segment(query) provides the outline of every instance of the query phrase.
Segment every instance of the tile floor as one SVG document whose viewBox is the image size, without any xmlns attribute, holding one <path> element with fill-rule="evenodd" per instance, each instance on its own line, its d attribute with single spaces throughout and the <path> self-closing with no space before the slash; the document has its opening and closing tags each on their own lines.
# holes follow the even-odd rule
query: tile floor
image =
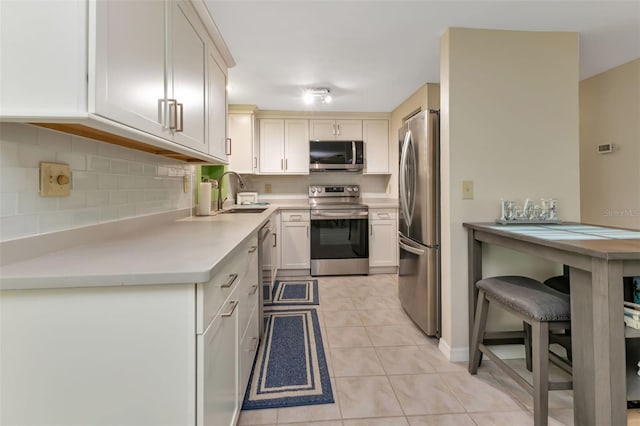
<svg viewBox="0 0 640 426">
<path fill-rule="evenodd" d="M 397 279 L 395 275 L 318 278 L 320 303 L 318 307 L 319 320 L 335 399 L 335 403 L 288 408 L 242 411 L 238 425 L 382 426 L 433 425 L 443 426 L 488 425 L 525 426 L 533 424 L 532 398 L 512 380 L 488 361 L 484 361 L 477 376 L 472 376 L 467 372 L 466 363 L 450 363 L 438 349 L 436 339 L 426 337 L 412 322 L 403 311 L 397 297 Z M 573 425 L 572 391 L 552 391 L 550 395 L 550 426 Z M 512 364 L 524 372 L 524 360 L 510 360 Z"/>
</svg>

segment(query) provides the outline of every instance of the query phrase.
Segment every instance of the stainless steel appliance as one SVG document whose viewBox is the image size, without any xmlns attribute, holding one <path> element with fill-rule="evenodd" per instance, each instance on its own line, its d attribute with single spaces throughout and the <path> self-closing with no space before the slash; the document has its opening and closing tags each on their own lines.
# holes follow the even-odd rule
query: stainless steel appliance
<svg viewBox="0 0 640 426">
<path fill-rule="evenodd" d="M 272 292 L 275 281 L 275 265 L 276 255 L 275 251 L 276 245 L 276 236 L 274 224 L 269 220 L 260 230 L 258 235 L 259 251 L 259 267 L 260 281 L 262 285 L 262 290 L 259 299 L 259 318 L 264 319 L 264 304 L 272 301 Z M 259 325 L 260 329 L 260 338 L 264 333 L 264 320 L 261 320 Z"/>
<path fill-rule="evenodd" d="M 360 202 L 360 190 L 358 185 L 336 186 L 329 186 L 311 185 L 309 189 L 311 224 L 310 248 L 311 254 L 311 276 L 328 275 L 347 275 L 368 274 L 369 266 L 368 215 L 368 207 Z"/>
<path fill-rule="evenodd" d="M 440 212 L 439 177 L 439 115 L 437 111 L 424 111 L 409 119 L 399 130 L 399 148 L 400 152 L 399 183 L 400 216 L 399 221 L 399 299 L 405 310 L 413 320 L 428 336 L 440 336 L 440 257 L 439 249 L 440 237 L 439 210 Z"/>
<path fill-rule="evenodd" d="M 310 141 L 310 171 L 355 171 L 355 172 L 363 170 L 365 162 L 364 155 L 364 145 L 363 141 Z"/>
</svg>

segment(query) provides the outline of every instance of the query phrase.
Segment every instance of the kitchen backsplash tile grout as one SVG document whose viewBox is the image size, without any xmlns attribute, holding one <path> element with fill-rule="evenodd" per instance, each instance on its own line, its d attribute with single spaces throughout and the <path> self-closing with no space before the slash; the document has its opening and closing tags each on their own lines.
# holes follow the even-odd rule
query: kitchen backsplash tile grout
<svg viewBox="0 0 640 426">
<path fill-rule="evenodd" d="M 111 221 L 142 216 L 154 213 L 192 208 L 194 203 L 194 190 L 195 166 L 134 150 L 25 124 L 11 123 L 1 123 L 0 129 L 0 241 L 24 237 Z M 52 198 L 39 196 L 39 164 L 42 160 L 70 164 L 72 176 L 72 191 L 70 197 Z M 185 174 L 192 180 L 191 191 L 187 193 L 182 192 L 182 178 Z"/>
</svg>

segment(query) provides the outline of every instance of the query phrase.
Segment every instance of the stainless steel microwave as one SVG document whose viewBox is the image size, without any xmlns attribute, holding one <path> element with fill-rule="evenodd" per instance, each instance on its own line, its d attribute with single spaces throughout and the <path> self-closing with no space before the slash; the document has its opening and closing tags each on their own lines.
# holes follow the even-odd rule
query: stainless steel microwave
<svg viewBox="0 0 640 426">
<path fill-rule="evenodd" d="M 364 155 L 364 145 L 363 141 L 310 141 L 310 171 L 360 171 L 364 169 L 365 160 Z"/>
</svg>

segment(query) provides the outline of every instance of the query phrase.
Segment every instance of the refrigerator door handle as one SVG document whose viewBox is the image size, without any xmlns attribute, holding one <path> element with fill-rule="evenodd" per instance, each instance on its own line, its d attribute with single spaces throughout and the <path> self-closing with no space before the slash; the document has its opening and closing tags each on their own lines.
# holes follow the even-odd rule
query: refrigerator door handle
<svg viewBox="0 0 640 426">
<path fill-rule="evenodd" d="M 399 247 L 410 253 L 420 256 L 424 255 L 426 252 L 425 250 L 413 247 L 406 244 L 401 240 L 399 240 Z"/>
<path fill-rule="evenodd" d="M 402 148 L 399 171 L 400 189 L 399 193 L 400 197 L 400 202 L 401 212 L 408 226 L 410 226 L 410 219 L 408 209 L 407 207 L 406 194 L 407 189 L 406 184 L 406 166 L 407 154 L 409 143 L 411 136 L 410 130 L 407 130 Z"/>
</svg>

